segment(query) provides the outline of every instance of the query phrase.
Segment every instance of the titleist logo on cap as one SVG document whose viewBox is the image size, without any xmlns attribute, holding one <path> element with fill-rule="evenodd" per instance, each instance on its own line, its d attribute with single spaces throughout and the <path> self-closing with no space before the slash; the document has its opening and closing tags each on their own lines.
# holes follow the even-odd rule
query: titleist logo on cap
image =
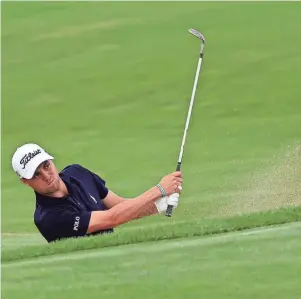
<svg viewBox="0 0 301 299">
<path fill-rule="evenodd" d="M 24 157 L 20 160 L 20 164 L 24 165 L 23 166 L 22 170 L 23 169 L 25 169 L 25 167 L 29 161 L 37 155 L 41 153 L 41 151 L 42 150 L 38 149 L 32 152 L 30 152 L 24 155 Z"/>
</svg>

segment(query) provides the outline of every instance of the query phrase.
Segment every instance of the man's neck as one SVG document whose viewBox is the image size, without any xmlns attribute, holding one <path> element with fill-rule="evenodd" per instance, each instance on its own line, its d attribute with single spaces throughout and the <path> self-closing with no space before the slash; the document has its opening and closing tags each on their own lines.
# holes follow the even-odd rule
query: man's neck
<svg viewBox="0 0 301 299">
<path fill-rule="evenodd" d="M 65 196 L 69 193 L 66 185 L 62 179 L 60 179 L 60 184 L 58 190 L 50 194 L 47 194 L 48 197 L 61 198 Z"/>
</svg>

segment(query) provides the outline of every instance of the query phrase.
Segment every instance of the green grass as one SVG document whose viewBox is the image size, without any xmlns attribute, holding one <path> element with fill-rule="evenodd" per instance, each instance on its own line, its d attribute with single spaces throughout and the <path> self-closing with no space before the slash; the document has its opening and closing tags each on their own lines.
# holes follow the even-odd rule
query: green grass
<svg viewBox="0 0 301 299">
<path fill-rule="evenodd" d="M 300 255 L 301 245 L 299 224 L 291 225 L 199 238 L 188 238 L 180 240 L 158 242 L 147 244 L 133 245 L 104 249 L 100 251 L 89 251 L 72 254 L 39 258 L 32 260 L 4 265 L 2 271 L 6 278 L 2 284 L 2 289 L 8 298 L 30 298 L 34 297 L 42 299 L 63 298 L 72 298 L 77 299 L 85 297 L 94 298 L 142 298 L 190 298 L 257 298 L 261 299 L 272 298 L 279 299 L 286 298 L 295 299 L 300 298 Z"/>
<path fill-rule="evenodd" d="M 297 298 L 298 286 L 294 277 L 300 244 L 295 238 L 295 229 L 290 236 L 276 233 L 259 239 L 244 239 L 222 245 L 176 250 L 157 258 L 156 245 L 136 245 L 145 248 L 152 246 L 154 252 L 149 254 L 149 265 L 143 260 L 144 254 L 130 255 L 131 262 L 122 264 L 123 256 L 100 260 L 100 265 L 93 260 L 66 261 L 36 268 L 34 263 L 72 251 L 101 248 L 100 252 L 115 252 L 129 247 L 120 245 L 163 240 L 168 244 L 173 237 L 184 243 L 185 238 L 300 220 L 301 191 L 300 186 L 300 152 L 295 150 L 300 141 L 301 91 L 299 85 L 301 76 L 300 3 L 237 2 L 142 2 L 138 3 L 68 2 L 2 2 L 2 147 L 1 160 L 2 254 L 4 283 L 3 298 L 26 298 L 81 298 L 89 291 L 90 298 L 109 297 L 135 298 L 142 295 L 147 298 L 196 298 L 202 296 L 208 298 Z M 187 33 L 190 27 L 201 30 L 207 39 L 203 64 L 183 161 L 184 188 L 180 205 L 171 219 L 162 216 L 150 217 L 124 225 L 115 235 L 63 242 L 49 246 L 37 232 L 32 219 L 35 204 L 32 191 L 21 184 L 11 169 L 11 156 L 16 147 L 24 142 L 36 142 L 47 148 L 54 157 L 59 170 L 69 163 L 78 163 L 96 172 L 106 180 L 109 188 L 126 197 L 136 196 L 155 184 L 166 174 L 174 170 L 184 127 L 198 56 L 199 42 Z M 33 262 L 29 267 L 15 269 L 11 264 L 23 265 L 21 260 Z M 286 244 L 292 244 L 290 252 Z"/>
<path fill-rule="evenodd" d="M 256 227 L 287 223 L 292 222 L 301 221 L 301 207 L 293 209 L 280 209 L 280 210 L 233 217 L 229 218 L 198 221 L 182 222 L 163 226 L 161 225 L 130 229 L 117 230 L 116 233 L 100 237 L 93 237 L 78 239 L 70 239 L 58 242 L 50 246 L 45 244 L 41 245 L 33 245 L 29 246 L 27 244 L 13 248 L 9 246 L 2 251 L 2 263 L 13 261 L 38 257 L 72 252 L 86 250 L 124 245 L 171 239 L 179 239 L 195 236 L 209 235 L 248 229 Z M 27 238 L 32 242 L 31 237 Z"/>
</svg>

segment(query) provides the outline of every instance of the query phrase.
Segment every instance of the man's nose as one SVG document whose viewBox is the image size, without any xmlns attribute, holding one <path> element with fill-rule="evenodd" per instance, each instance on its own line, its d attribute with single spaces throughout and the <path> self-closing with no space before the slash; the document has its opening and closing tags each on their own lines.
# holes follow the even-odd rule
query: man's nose
<svg viewBox="0 0 301 299">
<path fill-rule="evenodd" d="M 46 170 L 41 169 L 40 171 L 40 175 L 41 179 L 45 181 L 49 181 L 50 179 L 50 175 L 48 171 Z"/>
</svg>

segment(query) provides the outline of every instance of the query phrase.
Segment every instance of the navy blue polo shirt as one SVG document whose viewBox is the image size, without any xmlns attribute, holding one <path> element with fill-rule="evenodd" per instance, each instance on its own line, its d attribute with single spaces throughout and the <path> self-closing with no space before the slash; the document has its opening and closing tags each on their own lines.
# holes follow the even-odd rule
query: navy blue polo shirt
<svg viewBox="0 0 301 299">
<path fill-rule="evenodd" d="M 45 196 L 35 192 L 36 196 L 36 209 L 34 215 L 34 222 L 36 226 L 45 239 L 49 242 L 55 241 L 61 239 L 73 237 L 81 237 L 87 235 L 87 231 L 92 211 L 102 211 L 106 209 L 102 201 L 108 194 L 108 189 L 105 185 L 105 181 L 96 174 L 77 164 L 66 166 L 59 174 L 64 183 L 65 183 L 69 194 L 61 198 L 54 198 Z M 113 232 L 113 229 L 108 229 L 92 233 L 97 234 Z"/>
</svg>

